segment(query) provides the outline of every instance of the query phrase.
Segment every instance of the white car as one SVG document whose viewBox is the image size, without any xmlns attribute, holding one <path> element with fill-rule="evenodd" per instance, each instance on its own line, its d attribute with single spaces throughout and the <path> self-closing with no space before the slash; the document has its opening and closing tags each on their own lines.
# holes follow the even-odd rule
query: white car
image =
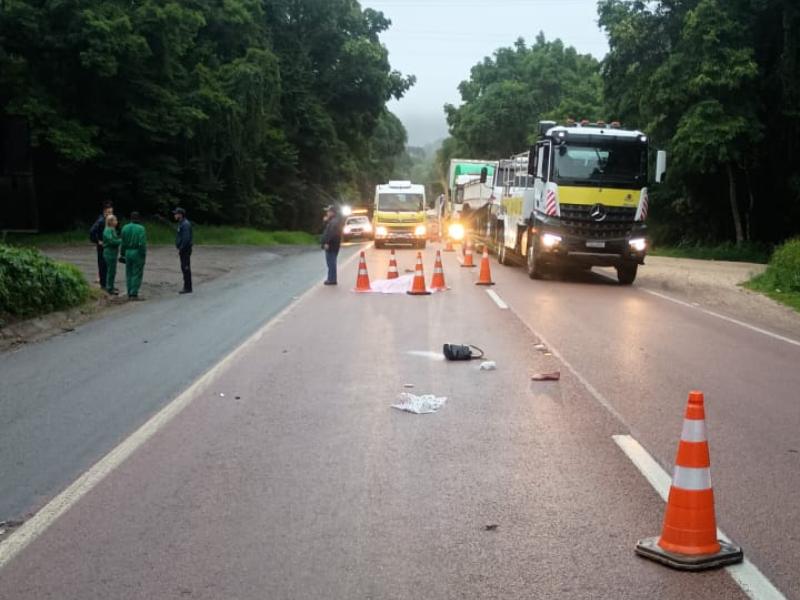
<svg viewBox="0 0 800 600">
<path fill-rule="evenodd" d="M 355 215 L 346 218 L 343 230 L 343 241 L 349 241 L 355 239 L 373 239 L 373 228 L 368 217 L 363 215 Z"/>
</svg>

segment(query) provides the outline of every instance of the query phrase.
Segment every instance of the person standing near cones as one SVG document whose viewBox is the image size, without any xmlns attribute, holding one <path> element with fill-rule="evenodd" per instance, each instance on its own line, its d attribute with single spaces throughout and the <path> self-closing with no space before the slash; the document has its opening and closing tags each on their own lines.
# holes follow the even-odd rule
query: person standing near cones
<svg viewBox="0 0 800 600">
<path fill-rule="evenodd" d="M 179 207 L 173 210 L 174 217 L 178 224 L 175 244 L 178 251 L 183 279 L 183 288 L 178 294 L 188 294 L 192 293 L 192 282 L 190 258 L 192 253 L 193 244 L 192 225 L 185 215 L 185 210 Z"/>
<path fill-rule="evenodd" d="M 118 291 L 115 287 L 115 281 L 118 257 L 121 241 L 116 229 L 118 224 L 118 220 L 113 214 L 109 214 L 105 220 L 105 227 L 102 240 L 103 256 L 106 267 L 106 278 L 102 285 L 109 295 L 118 295 Z"/>
<path fill-rule="evenodd" d="M 147 244 L 145 228 L 141 225 L 139 213 L 134 211 L 131 215 L 131 222 L 124 226 L 121 233 L 121 254 L 120 261 L 126 265 L 126 280 L 128 299 L 137 300 L 143 277 L 143 273 L 146 257 L 146 248 Z"/>
<path fill-rule="evenodd" d="M 327 278 L 324 282 L 324 285 L 337 285 L 337 264 L 338 254 L 341 246 L 342 224 L 335 206 L 331 205 L 326 208 L 325 224 L 325 228 L 321 237 L 321 246 L 325 253 L 326 263 L 328 271 Z"/>
</svg>

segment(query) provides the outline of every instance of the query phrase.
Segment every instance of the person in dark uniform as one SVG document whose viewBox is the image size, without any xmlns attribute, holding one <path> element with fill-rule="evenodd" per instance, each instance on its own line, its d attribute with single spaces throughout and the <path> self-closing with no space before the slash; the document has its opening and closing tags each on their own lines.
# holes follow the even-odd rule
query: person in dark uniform
<svg viewBox="0 0 800 600">
<path fill-rule="evenodd" d="M 101 288 L 106 288 L 107 270 L 107 265 L 104 253 L 104 249 L 103 238 L 106 225 L 106 220 L 108 216 L 113 215 L 113 205 L 109 200 L 103 203 L 102 213 L 94 223 L 89 231 L 89 239 L 96 247 L 99 282 Z"/>
<path fill-rule="evenodd" d="M 337 259 L 340 248 L 342 231 L 342 222 L 335 206 L 332 205 L 326 208 L 325 227 L 321 239 L 322 248 L 325 252 L 326 262 L 328 270 L 328 274 L 327 278 L 324 282 L 325 285 L 337 285 Z"/>
<path fill-rule="evenodd" d="M 174 217 L 178 224 L 176 236 L 176 247 L 179 254 L 181 270 L 183 275 L 183 288 L 178 294 L 187 294 L 192 293 L 192 281 L 190 260 L 192 252 L 193 243 L 192 228 L 190 221 L 186 218 L 184 209 L 179 207 L 173 211 Z"/>
</svg>

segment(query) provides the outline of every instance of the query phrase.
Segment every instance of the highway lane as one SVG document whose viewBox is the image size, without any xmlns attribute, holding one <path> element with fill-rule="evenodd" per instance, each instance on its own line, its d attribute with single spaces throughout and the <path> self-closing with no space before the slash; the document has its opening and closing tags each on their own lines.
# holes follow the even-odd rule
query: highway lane
<svg viewBox="0 0 800 600">
<path fill-rule="evenodd" d="M 291 250 L 281 253 L 256 251 L 244 269 L 199 286 L 194 295 L 143 302 L 82 326 L 73 332 L 0 355 L 0 520 L 23 518 L 43 504 L 243 340 L 248 335 L 324 275 L 324 263 L 318 251 Z M 353 253 L 354 247 L 343 251 L 343 258 Z"/>
<path fill-rule="evenodd" d="M 178 415 L 0 571 L 0 598 L 240 598 L 740 598 L 744 596 L 725 573 L 682 574 L 633 556 L 635 539 L 658 532 L 664 504 L 610 438 L 627 431 L 555 358 L 534 350 L 537 339 L 512 312 L 500 310 L 474 281 L 476 272 L 458 268 L 451 254 L 445 260 L 451 291 L 428 297 L 357 295 L 345 289 L 317 288 L 251 345 Z M 408 352 L 437 352 L 443 342 L 478 343 L 500 367 L 485 373 L 474 363 L 447 363 Z M 447 404 L 438 414 L 421 416 L 400 413 L 388 407 L 410 383 L 414 392 L 448 396 Z M 565 372 L 559 383 L 531 383 L 530 374 L 560 368 Z M 388 252 L 370 251 L 369 260 L 373 278 L 385 270 Z M 413 253 L 401 252 L 400 270 L 413 267 Z M 356 280 L 352 264 L 342 281 Z"/>
<path fill-rule="evenodd" d="M 706 395 L 713 478 L 720 527 L 745 547 L 745 552 L 780 589 L 793 598 L 800 598 L 800 504 L 796 501 L 800 477 L 800 347 L 649 294 L 641 289 L 620 287 L 601 275 L 577 275 L 558 280 L 530 281 L 522 268 L 502 267 L 493 262 L 497 291 L 529 328 L 541 335 L 596 388 L 628 425 L 636 438 L 671 473 L 687 391 L 701 389 Z M 791 336 L 791 332 L 778 330 L 774 332 Z"/>
</svg>

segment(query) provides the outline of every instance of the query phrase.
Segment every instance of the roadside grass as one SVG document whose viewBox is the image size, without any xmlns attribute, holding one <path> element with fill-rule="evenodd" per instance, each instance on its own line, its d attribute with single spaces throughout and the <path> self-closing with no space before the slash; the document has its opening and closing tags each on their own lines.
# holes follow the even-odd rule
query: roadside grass
<svg viewBox="0 0 800 600">
<path fill-rule="evenodd" d="M 800 312 L 800 238 L 795 238 L 778 247 L 770 259 L 766 272 L 756 276 L 744 284 L 746 288 L 763 293 L 769 297 Z"/>
<path fill-rule="evenodd" d="M 244 227 L 193 224 L 193 236 L 195 245 L 239 245 L 262 246 L 291 245 L 314 245 L 318 243 L 318 236 L 302 231 L 266 231 Z M 88 226 L 64 232 L 35 234 L 8 234 L 6 241 L 9 245 L 39 247 L 49 245 L 80 245 L 88 243 Z M 148 243 L 154 245 L 172 245 L 175 240 L 175 226 L 166 222 L 152 221 L 144 223 L 147 231 Z"/>
<path fill-rule="evenodd" d="M 683 258 L 740 262 L 749 262 L 765 264 L 768 262 L 771 252 L 769 247 L 763 244 L 747 243 L 739 245 L 732 243 L 725 243 L 715 246 L 708 246 L 692 244 L 686 244 L 674 246 L 664 246 L 656 245 L 649 251 L 650 255 L 677 258 Z"/>
</svg>

